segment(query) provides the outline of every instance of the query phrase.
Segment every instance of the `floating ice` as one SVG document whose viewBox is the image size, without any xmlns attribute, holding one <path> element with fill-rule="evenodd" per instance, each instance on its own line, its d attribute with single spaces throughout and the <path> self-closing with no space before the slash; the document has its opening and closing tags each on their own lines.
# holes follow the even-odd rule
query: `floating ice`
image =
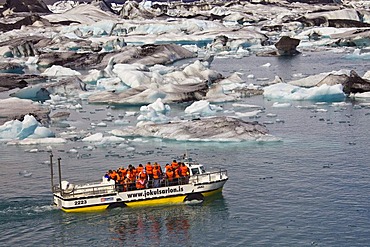
<svg viewBox="0 0 370 247">
<path fill-rule="evenodd" d="M 306 87 L 312 87 L 317 85 L 321 81 L 329 75 L 350 75 L 350 70 L 339 70 L 337 71 L 325 72 L 313 75 L 299 79 L 290 81 L 289 84 L 297 86 Z"/>
<path fill-rule="evenodd" d="M 96 133 L 82 139 L 82 141 L 86 142 L 90 142 L 94 143 L 94 145 L 98 146 L 102 146 L 111 145 L 116 143 L 120 144 L 119 143 L 127 142 L 126 141 L 124 138 L 115 136 L 104 136 L 103 133 Z"/>
<path fill-rule="evenodd" d="M 170 110 L 170 106 L 163 103 L 160 97 L 155 102 L 146 106 L 142 106 L 140 109 L 141 115 L 139 116 L 137 120 L 140 121 L 148 121 L 152 122 L 159 123 L 167 122 L 170 119 L 164 114 L 166 114 L 171 111 Z"/>
<path fill-rule="evenodd" d="M 51 144 L 62 144 L 67 142 L 68 141 L 63 138 L 41 138 L 37 139 L 25 138 L 27 139 L 19 140 L 14 140 L 7 142 L 7 145 L 28 145 Z"/>
<path fill-rule="evenodd" d="M 205 141 L 230 142 L 251 141 L 260 139 L 271 140 L 270 138 L 277 139 L 267 134 L 269 133 L 266 127 L 254 122 L 252 123 L 235 118 L 229 117 L 212 117 L 206 118 L 188 121 L 173 121 L 163 124 L 147 124 L 142 126 L 130 127 L 124 127 L 126 128 L 112 130 L 110 133 L 117 136 L 132 136 L 155 137 L 167 139 L 171 139 L 185 141 Z"/>
<path fill-rule="evenodd" d="M 100 78 L 102 79 L 98 79 L 97 82 L 96 89 L 99 90 L 109 90 L 122 91 L 129 88 L 129 87 L 123 84 L 119 78 Z"/>
<path fill-rule="evenodd" d="M 52 77 L 69 76 L 77 76 L 81 75 L 81 73 L 77 71 L 58 65 L 52 65 L 51 67 L 46 69 L 45 71 L 41 73 L 41 75 L 46 76 Z"/>
<path fill-rule="evenodd" d="M 41 126 L 37 126 L 32 135 L 28 136 L 28 138 L 35 138 L 33 139 L 42 138 L 51 137 L 55 137 L 55 135 L 49 128 Z"/>
<path fill-rule="evenodd" d="M 360 99 L 369 99 L 370 97 L 370 92 L 363 92 L 365 93 L 361 93 L 351 94 L 350 96 L 351 98 Z"/>
<path fill-rule="evenodd" d="M 27 138 L 43 138 L 50 137 L 54 136 L 54 133 L 46 127 L 42 127 L 40 123 L 31 115 L 25 115 L 23 121 L 16 120 L 12 120 L 5 123 L 0 127 L 0 139 L 19 139 L 21 140 Z"/>
<path fill-rule="evenodd" d="M 155 123 L 161 123 L 168 122 L 169 120 L 169 118 L 165 115 L 159 112 L 158 112 L 151 108 L 150 107 L 147 111 L 143 112 L 142 113 L 142 114 L 138 116 L 137 120 L 139 121 L 138 125 L 142 124 L 139 122 L 144 121 L 149 121 Z"/>
<path fill-rule="evenodd" d="M 101 127 L 107 127 L 107 124 L 103 122 L 98 123 L 96 126 Z"/>
<path fill-rule="evenodd" d="M 158 98 L 154 103 L 150 104 L 147 106 L 142 106 L 140 109 L 141 112 L 147 112 L 151 110 L 155 110 L 153 111 L 160 113 L 165 113 L 170 111 L 171 109 L 169 105 L 163 103 L 161 98 Z"/>
<path fill-rule="evenodd" d="M 23 177 L 31 177 L 32 175 L 32 173 L 26 170 L 23 170 L 19 172 L 19 175 Z"/>
<path fill-rule="evenodd" d="M 259 110 L 254 110 L 256 111 L 246 112 L 235 112 L 235 115 L 242 118 L 245 117 L 254 117 L 259 116 L 257 115 L 263 111 Z"/>
<path fill-rule="evenodd" d="M 214 114 L 218 111 L 222 111 L 222 107 L 210 104 L 209 102 L 205 100 L 200 100 L 202 101 L 197 101 L 192 104 L 185 109 L 185 113 L 191 115 L 205 116 Z"/>
<path fill-rule="evenodd" d="M 273 99 L 292 100 L 303 100 L 326 101 L 337 101 L 345 99 L 345 95 L 343 92 L 343 85 L 339 84 L 331 86 L 324 84 L 319 87 L 306 88 L 302 88 L 297 86 L 290 85 L 285 83 L 278 83 L 264 88 L 264 92 L 263 94 L 265 98 Z"/>
<path fill-rule="evenodd" d="M 251 108 L 258 108 L 262 109 L 264 107 L 257 105 L 246 104 L 240 103 L 233 103 L 232 106 L 235 107 Z"/>
<path fill-rule="evenodd" d="M 277 108 L 281 108 L 290 107 L 291 105 L 291 103 L 284 103 L 274 102 L 272 106 L 273 107 Z"/>
<path fill-rule="evenodd" d="M 102 141 L 103 137 L 103 133 L 97 133 L 93 134 L 89 136 L 82 139 L 82 141 L 87 142 L 98 142 Z"/>
</svg>

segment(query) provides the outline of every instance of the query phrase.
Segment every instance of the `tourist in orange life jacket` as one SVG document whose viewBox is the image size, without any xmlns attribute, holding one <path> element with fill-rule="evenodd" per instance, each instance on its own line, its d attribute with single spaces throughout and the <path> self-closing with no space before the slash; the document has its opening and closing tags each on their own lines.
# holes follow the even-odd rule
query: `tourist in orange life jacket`
<svg viewBox="0 0 370 247">
<path fill-rule="evenodd" d="M 172 169 L 172 167 L 168 162 L 165 167 L 165 171 L 166 173 L 168 169 Z"/>
<path fill-rule="evenodd" d="M 124 192 L 130 190 L 129 185 L 130 187 L 131 182 L 130 182 L 129 178 L 125 177 L 125 179 L 123 181 L 123 190 Z"/>
<path fill-rule="evenodd" d="M 109 170 L 111 171 L 110 174 L 110 178 L 116 181 L 117 179 L 117 172 L 114 170 Z"/>
<path fill-rule="evenodd" d="M 146 188 L 147 180 L 147 175 L 145 171 L 143 169 L 143 171 L 139 173 L 137 178 L 136 181 L 136 188 L 139 189 L 144 189 Z"/>
<path fill-rule="evenodd" d="M 120 185 L 122 177 L 120 176 L 122 175 L 121 172 L 117 171 L 119 172 L 116 172 L 116 181 L 115 179 L 116 183 L 116 188 L 119 192 L 121 190 L 121 186 Z"/>
<path fill-rule="evenodd" d="M 126 168 L 120 167 L 118 171 L 121 172 L 122 176 L 122 177 L 126 177 L 127 173 L 127 170 L 125 169 Z"/>
<path fill-rule="evenodd" d="M 173 160 L 171 164 L 172 168 L 172 170 L 178 169 L 179 165 L 177 161 L 175 160 Z"/>
<path fill-rule="evenodd" d="M 141 171 L 142 173 L 142 171 L 144 168 L 142 164 L 138 164 L 140 165 L 136 168 L 137 173 L 138 175 Z"/>
<path fill-rule="evenodd" d="M 178 168 L 173 170 L 174 174 L 174 178 L 173 183 L 174 185 L 179 184 L 180 180 L 179 182 L 180 176 L 180 171 Z"/>
<path fill-rule="evenodd" d="M 128 178 L 127 182 L 128 184 L 127 188 L 129 189 L 127 190 L 131 190 L 135 188 L 135 174 L 134 169 L 132 165 L 128 166 L 130 167 L 127 172 L 127 173 L 126 177 Z"/>
<path fill-rule="evenodd" d="M 155 161 L 153 168 L 153 187 L 156 188 L 160 187 L 160 181 L 162 174 L 161 168 L 159 164 L 156 162 Z"/>
<path fill-rule="evenodd" d="M 190 173 L 189 168 L 183 163 L 181 163 L 180 168 L 180 175 L 182 178 L 182 183 L 184 184 L 188 183 L 188 181 Z"/>
<path fill-rule="evenodd" d="M 118 169 L 117 185 L 116 187 L 118 188 L 118 191 L 124 191 L 124 183 L 125 177 L 120 169 L 119 171 Z"/>
<path fill-rule="evenodd" d="M 172 185 L 173 184 L 174 172 L 173 173 L 172 168 L 170 168 L 166 170 L 166 178 L 168 182 L 168 185 Z"/>
<path fill-rule="evenodd" d="M 148 182 L 149 187 L 152 187 L 153 173 L 153 165 L 152 167 L 151 162 L 147 162 L 145 169 L 148 176 L 149 177 Z"/>
<path fill-rule="evenodd" d="M 132 166 L 132 168 L 134 179 L 135 179 L 138 173 L 136 168 L 134 167 L 136 166 Z"/>
</svg>

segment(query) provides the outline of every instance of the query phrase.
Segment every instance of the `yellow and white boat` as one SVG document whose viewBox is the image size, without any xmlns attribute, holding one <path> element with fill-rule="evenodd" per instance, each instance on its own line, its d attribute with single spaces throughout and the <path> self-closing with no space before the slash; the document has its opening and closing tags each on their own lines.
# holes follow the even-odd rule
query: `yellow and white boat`
<svg viewBox="0 0 370 247">
<path fill-rule="evenodd" d="M 226 170 L 222 169 L 210 172 L 205 171 L 204 166 L 194 161 L 190 158 L 185 158 L 182 162 L 189 168 L 190 176 L 185 180 L 178 181 L 174 184 L 168 185 L 168 181 L 163 180 L 160 187 L 135 190 L 122 191 L 117 185 L 114 180 L 109 180 L 105 177 L 99 182 L 81 185 L 75 185 L 61 179 L 60 158 L 58 159 L 59 175 L 59 184 L 54 186 L 53 171 L 53 167 L 51 164 L 51 181 L 54 205 L 58 208 L 66 212 L 83 212 L 96 211 L 119 207 L 148 206 L 182 203 L 202 203 L 206 198 L 221 192 L 228 178 Z M 52 154 L 49 161 L 52 165 Z"/>
</svg>

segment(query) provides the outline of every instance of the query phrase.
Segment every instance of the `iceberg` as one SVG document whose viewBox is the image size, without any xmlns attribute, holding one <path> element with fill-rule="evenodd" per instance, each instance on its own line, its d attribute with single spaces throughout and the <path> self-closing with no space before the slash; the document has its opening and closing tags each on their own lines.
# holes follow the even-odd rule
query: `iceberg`
<svg viewBox="0 0 370 247">
<path fill-rule="evenodd" d="M 44 144 L 42 145 L 51 144 L 63 144 L 67 142 L 68 141 L 63 138 L 41 138 L 37 139 L 25 138 L 27 139 L 19 140 L 14 140 L 7 142 L 7 145 L 35 145 Z"/>
<path fill-rule="evenodd" d="M 321 73 L 314 75 L 313 75 L 299 79 L 290 81 L 289 84 L 302 87 L 311 87 L 316 86 L 328 76 L 331 75 L 350 75 L 350 70 L 340 70 L 338 71 L 334 71 Z"/>
<path fill-rule="evenodd" d="M 287 100 L 301 100 L 324 101 L 341 101 L 346 97 L 343 91 L 343 86 L 340 84 L 338 84 L 331 86 L 324 84 L 318 87 L 306 88 L 291 85 L 284 83 L 280 83 L 265 87 L 264 90 L 263 96 L 268 99 Z"/>
<path fill-rule="evenodd" d="M 157 112 L 164 113 L 166 113 L 170 111 L 171 109 L 169 105 L 163 103 L 161 98 L 158 98 L 154 103 L 150 104 L 147 106 L 142 106 L 140 109 L 141 112 L 147 112 L 151 109 Z"/>
<path fill-rule="evenodd" d="M 291 103 L 286 103 L 274 102 L 272 106 L 272 107 L 277 108 L 281 108 L 290 107 L 291 105 Z"/>
<path fill-rule="evenodd" d="M 204 100 L 199 100 L 201 101 L 197 101 L 192 104 L 185 109 L 185 113 L 190 115 L 203 116 L 212 115 L 216 113 L 218 111 L 222 111 L 222 107 L 211 104 L 208 101 Z"/>
<path fill-rule="evenodd" d="M 142 106 L 140 109 L 141 114 L 138 118 L 137 120 L 140 121 L 148 121 L 158 123 L 169 122 L 169 118 L 165 115 L 170 112 L 170 106 L 162 102 L 161 98 L 158 98 L 154 103 L 150 104 L 147 106 Z M 142 123 L 137 123 L 140 124 Z"/>
<path fill-rule="evenodd" d="M 110 133 L 116 136 L 122 137 L 131 136 L 154 137 L 182 141 L 197 141 L 220 142 L 233 142 L 271 140 L 276 140 L 278 139 L 268 134 L 268 131 L 266 127 L 255 122 L 247 122 L 237 118 L 229 117 L 210 117 L 208 118 L 204 118 L 193 120 L 174 121 L 163 124 L 149 124 L 133 127 L 126 127 L 122 129 L 113 129 Z"/>
<path fill-rule="evenodd" d="M 88 97 L 88 101 L 91 103 L 129 104 L 149 104 L 154 102 L 160 97 L 164 103 L 191 101 L 202 99 L 206 94 L 209 86 L 216 82 L 217 80 L 222 78 L 221 74 L 208 68 L 198 60 L 175 71 L 171 70 L 163 70 L 159 71 L 155 69 L 151 71 L 141 64 L 118 64 L 114 65 L 113 70 L 107 69 L 106 76 L 110 76 L 121 79 L 121 83 L 118 83 L 118 80 L 114 80 L 115 84 L 112 83 L 107 86 L 99 86 L 99 88 L 109 88 L 111 91 L 101 91 L 97 90 Z M 234 100 L 236 97 L 228 97 L 221 92 L 221 89 L 215 89 L 208 95 L 213 101 L 218 94 L 223 99 L 227 101 Z M 129 88 L 122 90 L 122 84 Z M 107 80 L 109 83 L 114 81 Z"/>
<path fill-rule="evenodd" d="M 22 140 L 28 138 L 34 139 L 41 138 L 53 137 L 54 133 L 49 129 L 45 127 L 41 126 L 41 124 L 36 120 L 34 116 L 30 115 L 25 115 L 23 121 L 17 120 L 12 120 L 7 122 L 0 126 L 0 139 L 17 139 Z"/>
<path fill-rule="evenodd" d="M 362 93 L 358 93 L 352 94 L 350 96 L 351 98 L 360 99 L 370 99 L 370 92 L 366 92 Z"/>
<path fill-rule="evenodd" d="M 49 68 L 45 69 L 45 71 L 40 74 L 43 76 L 53 77 L 70 76 L 77 76 L 81 75 L 81 73 L 72 69 L 57 65 L 53 65 Z"/>
</svg>

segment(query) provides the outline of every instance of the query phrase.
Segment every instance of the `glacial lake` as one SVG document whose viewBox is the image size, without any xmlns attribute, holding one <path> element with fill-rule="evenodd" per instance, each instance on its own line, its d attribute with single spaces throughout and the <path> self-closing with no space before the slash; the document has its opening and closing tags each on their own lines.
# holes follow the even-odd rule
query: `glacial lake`
<svg viewBox="0 0 370 247">
<path fill-rule="evenodd" d="M 222 195 L 200 205 L 183 205 L 137 208 L 120 208 L 97 213 L 68 214 L 53 208 L 51 204 L 49 156 L 47 145 L 33 146 L 12 146 L 1 144 L 0 183 L 0 246 L 367 246 L 370 241 L 370 216 L 369 209 L 370 193 L 369 136 L 370 108 L 365 106 L 365 102 L 348 99 L 340 104 L 301 101 L 291 102 L 291 107 L 273 108 L 273 102 L 258 96 L 241 99 L 240 104 L 255 104 L 266 108 L 259 118 L 250 120 L 265 123 L 271 134 L 282 139 L 277 142 L 210 143 L 169 141 L 151 138 L 137 138 L 130 140 L 128 146 L 133 147 L 132 151 L 112 145 L 86 148 L 89 144 L 78 141 L 53 146 L 54 157 L 61 157 L 63 178 L 74 183 L 99 180 L 107 169 L 114 169 L 123 165 L 157 161 L 162 165 L 185 152 L 208 168 L 225 167 L 228 171 L 229 179 L 224 188 Z M 255 79 L 246 79 L 253 83 L 261 83 L 263 77 L 271 82 L 276 74 L 289 81 L 293 74 L 309 75 L 341 69 L 353 69 L 361 76 L 370 68 L 366 60 L 346 59 L 344 53 L 319 52 L 307 52 L 293 58 L 257 57 L 253 56 L 241 58 L 216 57 L 211 67 L 226 76 L 235 71 L 255 75 Z M 128 110 L 138 111 L 140 107 L 120 108 L 111 109 L 103 105 L 90 105 L 83 103 L 83 113 L 71 112 L 71 125 L 88 129 L 91 121 L 98 122 L 105 118 L 109 112 L 116 117 Z M 171 116 L 182 114 L 186 104 L 171 105 Z M 234 108 L 231 103 L 220 104 L 225 110 L 242 112 L 250 109 Z M 117 127 L 108 122 L 106 127 L 96 127 L 92 132 L 103 132 Z M 60 127 L 53 127 L 57 133 L 65 131 Z M 261 67 L 270 62 L 270 67 Z"/>
</svg>

